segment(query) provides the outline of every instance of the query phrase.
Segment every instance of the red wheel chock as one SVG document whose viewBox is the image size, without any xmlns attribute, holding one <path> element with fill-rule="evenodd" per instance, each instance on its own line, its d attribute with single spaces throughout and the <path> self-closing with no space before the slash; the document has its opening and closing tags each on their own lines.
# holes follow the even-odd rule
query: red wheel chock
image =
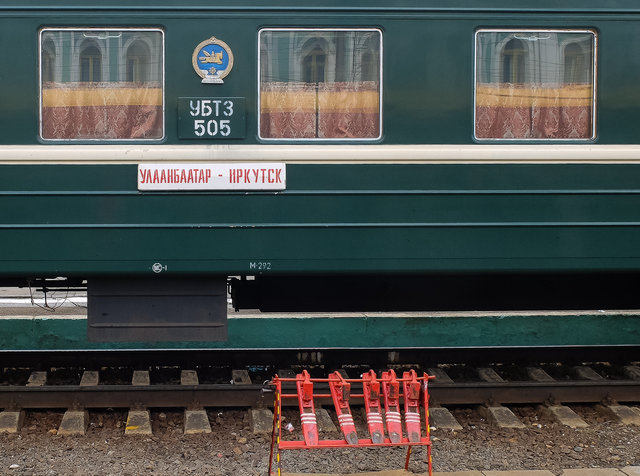
<svg viewBox="0 0 640 476">
<path fill-rule="evenodd" d="M 400 379 L 392 369 L 383 373 L 379 379 L 374 370 L 362 375 L 360 379 L 346 379 L 338 372 L 334 372 L 327 378 L 311 378 L 305 369 L 294 378 L 281 378 L 276 375 L 271 382 L 275 389 L 274 416 L 268 475 L 272 475 L 274 453 L 276 455 L 277 475 L 281 475 L 281 450 L 360 447 L 408 446 L 404 469 L 408 469 L 412 446 L 427 446 L 428 474 L 432 475 L 431 447 L 428 405 L 428 381 L 436 378 L 425 374 L 419 377 L 414 370 L 404 373 Z M 314 399 L 332 400 L 344 439 L 336 440 L 320 440 L 316 419 Z M 284 398 L 298 399 L 303 440 L 282 440 L 282 402 Z M 366 414 L 369 437 L 359 439 L 357 433 L 349 401 L 362 399 Z M 295 383 L 296 393 L 283 393 L 283 383 Z M 318 390 L 316 383 L 329 388 L 329 393 L 313 393 Z M 350 393 L 354 384 L 362 386 L 362 394 Z M 404 432 L 402 424 L 401 400 L 404 404 Z M 422 422 L 421 409 L 424 409 L 424 423 Z M 422 436 L 422 424 L 425 428 L 425 436 Z M 383 420 L 386 424 L 386 438 Z M 384 421 L 382 413 L 384 404 Z"/>
</svg>

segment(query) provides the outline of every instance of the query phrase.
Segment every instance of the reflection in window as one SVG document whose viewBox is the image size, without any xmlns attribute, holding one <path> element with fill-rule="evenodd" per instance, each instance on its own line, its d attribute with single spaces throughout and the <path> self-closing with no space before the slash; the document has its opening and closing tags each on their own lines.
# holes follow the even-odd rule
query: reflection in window
<svg viewBox="0 0 640 476">
<path fill-rule="evenodd" d="M 42 51 L 42 82 L 49 82 L 54 81 L 55 73 L 55 46 L 52 41 L 48 41 L 43 44 Z"/>
<path fill-rule="evenodd" d="M 578 43 L 570 43 L 564 47 L 564 82 L 570 84 L 588 84 L 592 75 L 591 68 L 591 62 L 587 52 L 584 51 Z"/>
<path fill-rule="evenodd" d="M 377 59 L 374 54 L 371 50 L 368 49 L 363 52 L 361 59 L 361 76 L 364 81 L 375 81 L 378 75 L 378 67 L 379 67 Z"/>
<path fill-rule="evenodd" d="M 41 52 L 41 136 L 45 139 L 79 140 L 138 139 L 161 139 L 163 135 L 163 39 L 161 30 L 98 30 L 50 29 L 42 29 L 40 36 Z"/>
<path fill-rule="evenodd" d="M 505 46 L 502 53 L 503 75 L 503 82 L 508 83 L 524 83 L 525 59 L 525 55 L 526 51 L 521 40 L 516 39 L 511 39 Z"/>
<path fill-rule="evenodd" d="M 101 80 L 102 70 L 102 56 L 100 50 L 95 46 L 89 46 L 82 49 L 80 55 L 80 82 L 97 82 Z"/>
<path fill-rule="evenodd" d="M 527 30 L 515 32 L 480 30 L 476 34 L 475 136 L 479 139 L 591 139 L 594 135 L 594 106 L 595 34 L 590 31 L 539 31 Z"/>
<path fill-rule="evenodd" d="M 374 139 L 380 137 L 381 51 L 381 33 L 377 30 L 288 30 L 275 29 L 260 31 L 260 105 L 260 137 L 267 139 Z"/>
<path fill-rule="evenodd" d="M 141 82 L 146 80 L 149 68 L 150 53 L 147 46 L 142 41 L 136 41 L 128 47 L 126 60 L 127 62 L 127 81 L 134 82 Z"/>
<path fill-rule="evenodd" d="M 325 51 L 318 46 L 316 46 L 313 50 L 306 54 L 303 59 L 303 78 L 306 83 L 315 83 L 324 82 L 325 74 L 325 61 L 326 55 Z"/>
</svg>

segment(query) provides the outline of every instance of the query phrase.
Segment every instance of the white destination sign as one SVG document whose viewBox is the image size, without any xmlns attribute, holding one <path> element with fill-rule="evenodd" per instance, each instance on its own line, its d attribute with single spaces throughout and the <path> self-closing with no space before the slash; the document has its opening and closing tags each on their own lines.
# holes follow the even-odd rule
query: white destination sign
<svg viewBox="0 0 640 476">
<path fill-rule="evenodd" d="M 245 163 L 223 164 L 138 164 L 138 190 L 145 191 L 190 190 L 286 190 L 286 163 Z"/>
</svg>

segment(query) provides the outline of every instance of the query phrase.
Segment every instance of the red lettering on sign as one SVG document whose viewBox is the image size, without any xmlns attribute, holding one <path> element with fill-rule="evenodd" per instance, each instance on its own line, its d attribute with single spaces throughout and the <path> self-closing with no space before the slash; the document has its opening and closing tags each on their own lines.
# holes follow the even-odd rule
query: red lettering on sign
<svg viewBox="0 0 640 476">
<path fill-rule="evenodd" d="M 247 163 L 245 168 L 239 168 L 235 166 L 214 164 L 210 166 L 192 166 L 158 165 L 145 168 L 140 164 L 138 168 L 138 183 L 141 189 L 163 189 L 162 185 L 177 185 L 173 187 L 164 187 L 164 189 L 187 189 L 191 188 L 202 189 L 224 189 L 224 181 L 235 186 L 230 189 L 266 189 L 275 188 L 279 185 L 284 183 L 286 171 L 282 166 L 267 167 L 253 166 Z M 191 183 L 200 187 L 189 187 Z M 161 185 L 153 188 L 152 184 Z"/>
</svg>

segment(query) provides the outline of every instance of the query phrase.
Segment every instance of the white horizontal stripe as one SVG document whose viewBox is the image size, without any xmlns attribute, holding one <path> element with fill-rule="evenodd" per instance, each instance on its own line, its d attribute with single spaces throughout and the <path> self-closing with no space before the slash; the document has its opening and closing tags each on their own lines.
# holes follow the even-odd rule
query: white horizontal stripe
<svg viewBox="0 0 640 476">
<path fill-rule="evenodd" d="M 63 297 L 66 291 L 62 290 L 57 292 L 57 297 L 48 297 L 46 301 L 44 298 L 23 298 L 14 297 L 0 299 L 0 306 L 11 306 L 9 305 L 17 306 L 21 305 L 30 306 L 33 304 L 40 305 L 45 305 L 47 304 L 53 307 L 58 306 L 60 303 L 73 305 L 77 304 L 82 305 L 87 305 L 87 297 L 74 297 L 76 296 Z M 62 294 L 62 297 L 59 295 Z"/>
<path fill-rule="evenodd" d="M 550 162 L 613 163 L 640 162 L 640 145 L 624 145 L 566 144 L 481 144 L 457 145 L 428 144 L 406 145 L 383 145 L 367 144 L 337 145 L 304 144 L 296 145 L 253 144 L 141 145 L 106 144 L 83 145 L 66 144 L 62 145 L 16 145 L 0 146 L 0 163 L 8 164 L 41 163 L 115 163 L 176 162 L 249 162 L 324 163 L 546 163 Z"/>
</svg>

